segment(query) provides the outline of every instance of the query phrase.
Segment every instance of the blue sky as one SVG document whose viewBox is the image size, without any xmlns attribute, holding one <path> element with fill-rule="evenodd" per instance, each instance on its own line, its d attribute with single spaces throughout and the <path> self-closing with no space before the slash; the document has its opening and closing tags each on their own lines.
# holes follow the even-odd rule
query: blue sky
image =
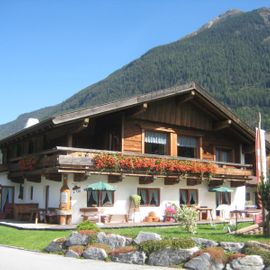
<svg viewBox="0 0 270 270">
<path fill-rule="evenodd" d="M 109 0 L 105 1 L 99 0 L 0 0 L 0 91 L 1 95 L 0 118 L 0 124 L 13 120 L 20 114 L 59 103 L 85 87 L 94 83 L 106 77 L 112 72 L 140 56 L 153 47 L 175 41 L 192 32 L 211 19 L 228 10 L 235 8 L 247 11 L 262 7 L 270 7 L 270 2 L 262 0 L 169 0 Z"/>
</svg>

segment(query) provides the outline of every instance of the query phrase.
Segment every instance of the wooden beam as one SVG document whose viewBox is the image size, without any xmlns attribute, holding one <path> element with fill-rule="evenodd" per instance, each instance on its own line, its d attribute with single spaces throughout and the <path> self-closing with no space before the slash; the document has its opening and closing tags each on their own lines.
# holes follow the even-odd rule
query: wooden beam
<svg viewBox="0 0 270 270">
<path fill-rule="evenodd" d="M 58 182 L 62 181 L 62 174 L 60 173 L 52 173 L 48 174 L 44 174 L 44 175 L 48 181 L 49 180 L 58 181 Z"/>
<path fill-rule="evenodd" d="M 113 183 L 122 182 L 125 177 L 125 175 L 108 175 L 108 183 Z"/>
<path fill-rule="evenodd" d="M 192 179 L 188 178 L 187 181 L 187 186 L 193 186 L 198 185 L 202 183 L 202 180 L 200 179 Z"/>
<path fill-rule="evenodd" d="M 236 187 L 245 186 L 246 182 L 244 181 L 231 181 L 230 184 L 231 187 Z"/>
<path fill-rule="evenodd" d="M 211 180 L 208 185 L 210 187 L 215 187 L 223 185 L 224 181 L 222 180 Z"/>
<path fill-rule="evenodd" d="M 79 174 L 75 173 L 74 176 L 74 182 L 80 182 L 88 180 L 86 179 L 88 178 L 86 174 Z"/>
<path fill-rule="evenodd" d="M 141 176 L 143 177 L 139 177 L 139 184 L 150 184 L 154 182 L 154 177 L 152 176 Z"/>
<path fill-rule="evenodd" d="M 164 185 L 171 185 L 178 184 L 180 180 L 179 179 L 178 177 L 165 177 L 164 180 Z"/>
<path fill-rule="evenodd" d="M 191 100 L 195 97 L 196 94 L 194 90 L 190 91 L 188 94 L 181 96 L 179 96 L 177 100 L 177 105 L 180 105 Z"/>
<path fill-rule="evenodd" d="M 127 113 L 128 117 L 134 117 L 140 114 L 145 112 L 146 111 L 148 107 L 148 103 L 144 103 L 140 105 L 135 107 L 136 108 L 129 109 L 131 110 Z"/>
<path fill-rule="evenodd" d="M 33 175 L 29 176 L 26 176 L 26 180 L 30 182 L 41 183 L 41 175 Z"/>
<path fill-rule="evenodd" d="M 226 120 L 214 123 L 213 126 L 213 130 L 216 131 L 217 131 L 230 127 L 232 123 L 232 120 L 228 119 Z"/>
</svg>

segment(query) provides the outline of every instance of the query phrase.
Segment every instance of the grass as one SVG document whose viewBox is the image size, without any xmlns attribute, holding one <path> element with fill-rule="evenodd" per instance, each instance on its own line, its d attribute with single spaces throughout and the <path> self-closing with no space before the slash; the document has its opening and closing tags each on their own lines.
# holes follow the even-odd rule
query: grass
<svg viewBox="0 0 270 270">
<path fill-rule="evenodd" d="M 56 238 L 65 237 L 69 235 L 72 231 L 48 231 L 42 230 L 38 231 L 28 230 L 20 230 L 4 226 L 0 226 L 0 244 L 5 245 L 19 247 L 31 250 L 37 250 L 42 251 L 50 242 Z M 247 236 L 241 235 L 230 235 L 225 233 L 223 224 L 220 224 L 213 227 L 209 225 L 198 225 L 198 233 L 193 237 L 198 237 L 210 239 L 216 241 L 221 241 L 244 242 L 251 240 L 259 241 L 264 242 L 270 244 L 270 238 L 265 238 L 264 236 L 246 235 Z M 109 233 L 113 233 L 128 236 L 135 238 L 140 231 L 153 232 L 160 234 L 163 238 L 180 237 L 189 237 L 194 235 L 188 234 L 190 233 L 185 232 L 183 228 L 179 226 L 173 227 L 147 227 L 143 228 L 137 227 L 130 228 L 110 229 L 103 229 L 104 232 Z M 251 225 L 251 223 L 239 223 L 237 228 L 240 228 Z"/>
<path fill-rule="evenodd" d="M 41 231 L 25 230 L 20 230 L 4 226 L 0 226 L 0 244 L 5 245 L 23 248 L 31 250 L 36 250 L 40 251 L 44 249 L 50 242 L 56 238 L 65 237 L 69 235 L 71 231 L 44 231 L 46 230 Z"/>
<path fill-rule="evenodd" d="M 119 234 L 135 238 L 139 231 L 159 233 L 163 237 L 188 237 L 192 236 L 196 237 L 205 238 L 216 241 L 239 242 L 246 242 L 250 240 L 259 241 L 265 242 L 270 244 L 270 238 L 267 238 L 261 235 L 235 235 L 227 234 L 224 229 L 224 224 L 219 224 L 212 226 L 204 224 L 206 225 L 198 225 L 198 230 L 195 235 L 185 232 L 183 228 L 179 226 L 171 227 L 155 227 L 137 228 L 139 227 L 131 228 L 108 229 L 104 229 L 105 232 Z M 248 226 L 252 225 L 252 223 L 238 223 L 238 229 Z"/>
</svg>

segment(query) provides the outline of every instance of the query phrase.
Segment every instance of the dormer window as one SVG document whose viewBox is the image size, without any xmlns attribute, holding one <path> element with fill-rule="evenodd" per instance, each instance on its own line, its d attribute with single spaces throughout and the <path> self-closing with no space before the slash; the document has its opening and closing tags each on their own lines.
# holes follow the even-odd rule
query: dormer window
<svg viewBox="0 0 270 270">
<path fill-rule="evenodd" d="M 168 140 L 167 135 L 166 133 L 150 131 L 146 131 L 145 134 L 145 141 L 144 139 L 145 147 L 145 153 L 149 154 L 166 155 L 168 154 Z"/>
</svg>

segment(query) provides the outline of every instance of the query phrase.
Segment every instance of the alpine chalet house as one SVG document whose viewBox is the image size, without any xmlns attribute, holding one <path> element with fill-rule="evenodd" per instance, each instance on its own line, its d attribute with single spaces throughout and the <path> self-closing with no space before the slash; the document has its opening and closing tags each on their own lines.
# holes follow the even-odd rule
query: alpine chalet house
<svg viewBox="0 0 270 270">
<path fill-rule="evenodd" d="M 245 208 L 246 185 L 254 176 L 254 147 L 255 133 L 251 128 L 242 122 L 229 110 L 213 98 L 195 83 L 183 85 L 98 106 L 56 116 L 25 129 L 0 141 L 2 156 L 2 165 L 0 165 L 0 211 L 3 217 L 12 217 L 18 219 L 28 218 L 26 214 L 45 214 L 50 222 L 55 216 L 61 224 L 70 223 L 76 224 L 86 218 L 90 209 L 98 208 L 102 222 L 105 216 L 112 218 L 121 216 L 134 221 L 142 221 L 153 211 L 160 220 L 164 220 L 165 209 L 169 204 L 197 206 L 202 218 L 216 217 L 220 211 L 215 211 L 219 205 L 227 205 L 232 210 Z M 139 210 L 131 207 L 130 196 L 136 194 L 142 196 Z M 85 189 L 91 184 L 101 185 L 100 181 L 108 184 L 109 189 Z M 224 191 L 215 192 L 217 187 L 224 187 Z"/>
</svg>

